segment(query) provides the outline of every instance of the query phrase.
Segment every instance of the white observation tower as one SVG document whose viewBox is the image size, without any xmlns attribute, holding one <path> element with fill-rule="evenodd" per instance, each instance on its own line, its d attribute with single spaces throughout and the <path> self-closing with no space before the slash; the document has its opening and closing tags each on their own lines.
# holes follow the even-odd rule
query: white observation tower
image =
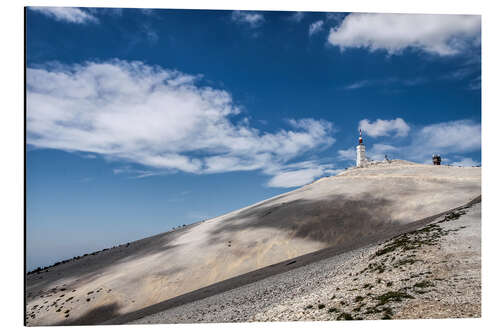
<svg viewBox="0 0 500 333">
<path fill-rule="evenodd" d="M 359 133 L 359 143 L 357 147 L 356 146 L 357 154 L 356 165 L 357 167 L 361 167 L 365 166 L 367 162 L 366 155 L 366 149 L 364 144 L 363 143 L 362 132 L 360 128 Z"/>
</svg>

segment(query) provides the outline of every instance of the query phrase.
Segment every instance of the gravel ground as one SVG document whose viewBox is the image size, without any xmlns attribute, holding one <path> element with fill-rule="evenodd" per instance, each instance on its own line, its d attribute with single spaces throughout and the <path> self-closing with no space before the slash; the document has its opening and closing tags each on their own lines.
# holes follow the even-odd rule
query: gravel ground
<svg viewBox="0 0 500 333">
<path fill-rule="evenodd" d="M 148 316 L 131 323 L 135 324 L 217 322 L 286 321 L 309 320 L 390 319 L 425 318 L 448 318 L 481 317 L 480 236 L 481 203 L 468 208 L 458 210 L 434 221 L 425 227 L 399 236 L 379 245 L 362 248 L 295 269 L 245 286 Z"/>
</svg>

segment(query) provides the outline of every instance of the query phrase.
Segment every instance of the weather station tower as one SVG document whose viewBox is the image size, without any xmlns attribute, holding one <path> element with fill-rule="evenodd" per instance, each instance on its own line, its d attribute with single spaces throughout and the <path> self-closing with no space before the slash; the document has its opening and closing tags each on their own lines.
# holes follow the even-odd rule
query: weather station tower
<svg viewBox="0 0 500 333">
<path fill-rule="evenodd" d="M 359 143 L 357 147 L 356 148 L 357 152 L 356 165 L 358 167 L 362 167 L 366 165 L 367 161 L 366 154 L 366 150 L 365 146 L 363 142 L 362 133 L 361 128 L 359 131 Z"/>
</svg>

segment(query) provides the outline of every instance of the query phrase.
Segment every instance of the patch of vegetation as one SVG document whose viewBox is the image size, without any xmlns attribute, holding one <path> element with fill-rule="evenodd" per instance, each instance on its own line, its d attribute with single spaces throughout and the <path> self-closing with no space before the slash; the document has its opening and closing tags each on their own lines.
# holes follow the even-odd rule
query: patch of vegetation
<svg viewBox="0 0 500 333">
<path fill-rule="evenodd" d="M 366 305 L 365 303 L 361 303 L 358 307 L 354 308 L 353 311 L 358 312 L 360 312 L 362 307 Z"/>
<path fill-rule="evenodd" d="M 374 306 L 372 307 L 368 307 L 365 312 L 365 314 L 371 314 L 378 313 L 382 312 L 382 310 L 377 308 L 378 307 Z"/>
<path fill-rule="evenodd" d="M 383 310 L 385 315 L 383 316 L 385 317 L 389 317 L 384 319 L 392 319 L 391 318 L 393 315 L 393 310 L 389 307 L 384 307 Z M 385 318 L 381 318 L 383 319 Z"/>
<path fill-rule="evenodd" d="M 376 306 L 384 305 L 389 302 L 393 301 L 400 302 L 404 299 L 413 299 L 415 298 L 411 295 L 404 292 L 396 291 L 392 291 L 385 293 L 375 298 L 380 302 Z"/>
<path fill-rule="evenodd" d="M 328 311 L 329 313 L 338 312 L 338 310 L 336 308 L 332 307 L 333 308 L 329 308 Z"/>
<path fill-rule="evenodd" d="M 402 259 L 395 263 L 394 266 L 395 267 L 403 266 L 409 264 L 409 265 L 413 265 L 416 262 L 422 260 L 419 260 L 407 257 L 407 258 Z"/>
<path fill-rule="evenodd" d="M 386 268 L 384 264 L 382 263 L 370 263 L 368 266 L 364 271 L 374 272 L 376 271 L 380 274 L 384 272 Z"/>
<path fill-rule="evenodd" d="M 360 296 L 356 296 L 354 300 L 354 302 L 360 302 L 365 298 L 361 296 Z"/>
<path fill-rule="evenodd" d="M 326 307 L 325 306 L 324 304 L 319 304 L 318 307 L 318 309 L 322 309 Z"/>
<path fill-rule="evenodd" d="M 432 223 L 422 228 L 411 232 L 409 232 L 391 239 L 389 243 L 385 245 L 382 249 L 376 251 L 374 255 L 370 259 L 390 253 L 399 250 L 405 252 L 417 249 L 425 245 L 437 245 L 436 241 L 441 237 L 448 234 L 451 231 L 446 231 L 435 223 Z M 395 260 L 394 255 L 391 260 Z"/>
<path fill-rule="evenodd" d="M 460 211 L 455 211 L 448 214 L 444 216 L 444 221 L 449 221 L 458 219 L 460 216 L 466 214 L 466 212 L 462 210 Z"/>
<path fill-rule="evenodd" d="M 344 312 L 340 314 L 337 318 L 337 320 L 354 320 L 354 318 L 348 313 Z"/>
<path fill-rule="evenodd" d="M 419 282 L 414 285 L 415 288 L 426 288 L 435 286 L 432 282 L 427 280 L 422 280 L 424 281 Z"/>
</svg>

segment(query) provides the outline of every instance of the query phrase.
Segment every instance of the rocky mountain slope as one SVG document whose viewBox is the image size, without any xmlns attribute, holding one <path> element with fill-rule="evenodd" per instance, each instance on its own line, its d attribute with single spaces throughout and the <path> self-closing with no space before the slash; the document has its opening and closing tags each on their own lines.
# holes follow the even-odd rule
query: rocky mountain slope
<svg viewBox="0 0 500 333">
<path fill-rule="evenodd" d="M 65 263 L 27 277 L 27 325 L 61 325 L 102 323 L 106 321 L 226 280 L 297 257 L 325 249 L 337 254 L 384 240 L 412 227 L 412 223 L 457 207 L 479 196 L 481 191 L 481 168 L 468 168 L 424 165 L 401 161 L 395 161 L 358 169 L 350 169 L 336 176 L 324 178 L 298 189 L 213 219 L 178 230 L 154 236 Z"/>
<path fill-rule="evenodd" d="M 476 200 L 471 204 L 437 218 L 424 227 L 395 237 L 382 243 L 358 249 L 312 263 L 238 288 L 137 319 L 132 323 L 139 324 L 213 322 L 284 321 L 311 320 L 329 321 L 334 320 L 412 319 L 423 318 L 469 318 L 481 316 L 481 203 Z"/>
</svg>

